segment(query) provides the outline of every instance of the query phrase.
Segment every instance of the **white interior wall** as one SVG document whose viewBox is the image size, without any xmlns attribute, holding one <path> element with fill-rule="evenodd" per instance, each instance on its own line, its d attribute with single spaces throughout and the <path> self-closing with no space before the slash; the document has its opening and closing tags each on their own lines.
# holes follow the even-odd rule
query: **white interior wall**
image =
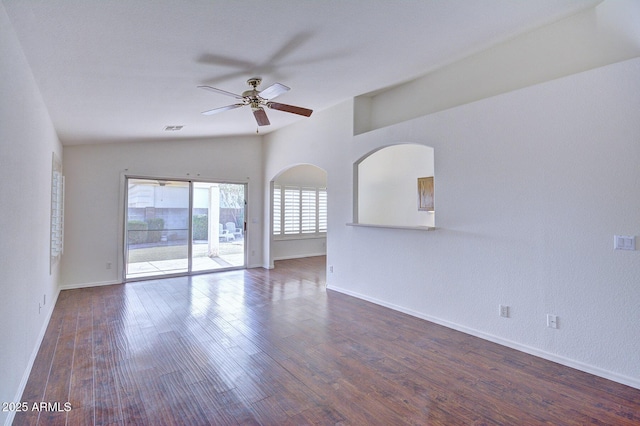
<svg viewBox="0 0 640 426">
<path fill-rule="evenodd" d="M 0 92 L 2 96 L 0 103 L 0 178 L 0 201 L 1 205 L 0 224 L 0 325 L 0 402 L 20 401 L 21 394 L 58 294 L 58 265 L 50 272 L 49 260 L 52 152 L 62 159 L 62 148 L 31 72 L 3 6 L 0 2 Z M 10 422 L 14 413 L 0 411 L 0 425 Z"/>
<path fill-rule="evenodd" d="M 305 235 L 303 236 L 295 236 L 295 238 L 285 237 L 271 239 L 271 251 L 273 260 L 277 260 L 326 255 L 326 236 L 321 237 Z M 290 168 L 282 172 L 274 179 L 274 183 L 283 186 L 290 185 L 300 187 L 310 187 L 317 188 L 326 187 L 327 183 L 327 175 L 325 171 L 318 167 L 307 164 L 302 164 Z"/>
<path fill-rule="evenodd" d="M 637 308 L 640 304 L 640 257 L 637 252 L 614 252 L 612 244 L 614 234 L 635 235 L 640 231 L 640 200 L 635 195 L 640 176 L 637 165 L 640 160 L 640 125 L 633 111 L 640 111 L 640 60 L 636 59 L 495 97 L 360 136 L 355 145 L 378 146 L 397 139 L 420 141 L 435 148 L 438 183 L 438 231 L 424 235 L 404 235 L 401 243 L 393 242 L 388 231 L 357 230 L 360 236 L 352 250 L 375 264 L 412 265 L 408 268 L 388 269 L 364 268 L 337 287 L 500 342 L 559 360 L 639 387 L 640 369 L 638 362 Z M 560 315 L 560 330 L 546 329 L 546 313 Z M 499 303 L 511 306 L 512 317 L 506 320 L 496 315 Z M 384 257 L 372 248 L 392 244 Z"/>
<path fill-rule="evenodd" d="M 438 68 L 421 77 L 401 85 L 359 98 L 356 104 L 355 121 L 356 133 L 379 128 L 516 89 L 639 56 L 640 54 L 640 3 L 636 0 L 606 0 L 595 7 L 552 24 L 529 32 L 471 56 Z"/>
<path fill-rule="evenodd" d="M 264 174 L 266 183 L 271 181 L 284 170 L 299 164 L 312 164 L 327 171 L 328 235 L 351 220 L 350 212 L 345 216 L 343 210 L 331 207 L 332 205 L 351 206 L 352 202 L 351 184 L 352 168 L 339 166 L 349 164 L 349 147 L 348 142 L 351 138 L 353 121 L 352 119 L 353 101 L 348 101 L 329 109 L 315 112 L 312 119 L 306 120 L 264 136 Z M 266 233 L 264 241 L 264 267 L 273 267 L 273 254 L 270 249 L 270 236 Z M 340 240 L 332 240 L 327 236 L 326 249 L 329 262 L 331 251 L 340 252 L 335 244 L 341 244 Z M 268 201 L 265 205 L 263 223 L 264 229 L 270 229 L 271 213 Z M 270 200 L 268 185 L 264 190 L 265 200 Z M 340 263 L 340 259 L 335 259 L 334 266 Z"/>
<path fill-rule="evenodd" d="M 640 252 L 613 251 L 613 235 L 636 235 L 640 230 L 640 199 L 635 196 L 640 178 L 640 121 L 636 120 L 640 105 L 640 59 L 634 59 L 518 90 L 353 137 L 349 135 L 350 102 L 322 112 L 316 121 L 305 122 L 267 136 L 265 173 L 305 160 L 314 152 L 315 163 L 327 170 L 332 191 L 329 205 L 328 264 L 335 270 L 327 276 L 329 288 L 371 300 L 463 331 L 640 388 L 640 364 L 636 361 L 640 348 L 637 330 L 640 301 Z M 434 147 L 437 176 L 438 229 L 433 232 L 349 227 L 352 194 L 351 173 L 354 161 L 392 141 L 420 143 Z M 546 313 L 559 315 L 560 329 L 546 327 Z M 498 304 L 511 306 L 511 318 L 501 318 L 498 314 Z"/>
<path fill-rule="evenodd" d="M 64 287 L 72 287 L 109 284 L 121 282 L 123 263 L 122 255 L 123 197 L 123 175 L 225 181 L 241 183 L 248 182 L 248 201 L 246 241 L 248 245 L 248 267 L 261 266 L 263 233 L 261 220 L 263 204 L 262 154 L 261 137 L 249 136 L 190 141 L 185 140 L 66 146 L 64 164 L 67 184 L 66 193 L 66 246 L 62 264 L 61 282 Z M 114 267 L 107 269 L 107 263 L 111 263 Z"/>
<path fill-rule="evenodd" d="M 273 179 L 275 183 L 283 186 L 288 185 L 314 187 L 326 187 L 327 181 L 327 174 L 323 169 L 309 164 L 300 164 L 302 165 L 297 165 L 281 172 L 278 176 Z"/>
<path fill-rule="evenodd" d="M 300 258 L 326 255 L 326 237 L 315 237 L 313 238 L 301 238 L 293 239 L 273 240 L 271 244 L 271 249 L 274 261 L 279 260 Z"/>
</svg>

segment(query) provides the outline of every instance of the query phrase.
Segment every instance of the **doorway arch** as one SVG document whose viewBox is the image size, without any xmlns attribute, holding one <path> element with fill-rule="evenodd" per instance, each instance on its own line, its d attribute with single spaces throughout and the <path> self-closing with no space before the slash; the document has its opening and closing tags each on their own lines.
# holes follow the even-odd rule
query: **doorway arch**
<svg viewBox="0 0 640 426">
<path fill-rule="evenodd" d="M 289 166 L 280 170 L 270 181 L 268 198 L 269 220 L 268 228 L 269 260 L 269 267 L 273 268 L 276 260 L 326 255 L 327 193 L 327 172 L 321 167 L 308 163 L 302 163 Z M 297 207 L 300 213 L 297 219 L 292 214 Z"/>
</svg>

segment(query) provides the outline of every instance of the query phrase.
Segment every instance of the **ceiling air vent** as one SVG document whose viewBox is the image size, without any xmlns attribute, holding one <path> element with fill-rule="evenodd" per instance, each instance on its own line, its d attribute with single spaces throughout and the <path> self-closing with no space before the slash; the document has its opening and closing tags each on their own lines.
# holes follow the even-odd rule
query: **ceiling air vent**
<svg viewBox="0 0 640 426">
<path fill-rule="evenodd" d="M 184 126 L 182 125 L 169 125 L 164 128 L 165 131 L 177 131 L 181 130 Z"/>
</svg>

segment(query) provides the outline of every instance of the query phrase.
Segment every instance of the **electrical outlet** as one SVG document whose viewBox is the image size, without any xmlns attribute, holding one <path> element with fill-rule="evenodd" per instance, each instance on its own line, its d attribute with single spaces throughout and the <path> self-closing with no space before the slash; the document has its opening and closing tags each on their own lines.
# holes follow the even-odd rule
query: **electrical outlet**
<svg viewBox="0 0 640 426">
<path fill-rule="evenodd" d="M 557 329 L 559 328 L 558 323 L 558 317 L 555 315 L 551 314 L 547 314 L 547 327 L 555 329 Z"/>
<path fill-rule="evenodd" d="M 635 251 L 635 236 L 626 236 L 614 235 L 614 250 L 626 250 Z"/>
<path fill-rule="evenodd" d="M 329 268 L 329 272 L 332 273 L 334 272 L 333 266 L 330 266 Z"/>
<path fill-rule="evenodd" d="M 502 317 L 509 318 L 509 306 L 505 305 L 499 305 L 499 315 Z"/>
<path fill-rule="evenodd" d="M 112 267 L 112 262 L 107 262 L 106 265 L 106 269 L 111 269 Z"/>
</svg>

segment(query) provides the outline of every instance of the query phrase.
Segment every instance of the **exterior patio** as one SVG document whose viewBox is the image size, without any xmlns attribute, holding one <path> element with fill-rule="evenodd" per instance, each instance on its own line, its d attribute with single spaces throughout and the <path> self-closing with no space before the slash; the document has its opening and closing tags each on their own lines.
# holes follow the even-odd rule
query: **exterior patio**
<svg viewBox="0 0 640 426">
<path fill-rule="evenodd" d="M 129 247 L 127 279 L 134 279 L 151 276 L 160 276 L 187 272 L 188 264 L 188 245 L 183 244 L 155 245 L 148 247 Z M 192 272 L 207 271 L 240 267 L 244 265 L 244 239 L 240 237 L 230 241 L 220 241 L 219 246 L 219 252 L 217 256 L 208 256 L 208 241 L 195 241 L 192 248 Z"/>
</svg>

